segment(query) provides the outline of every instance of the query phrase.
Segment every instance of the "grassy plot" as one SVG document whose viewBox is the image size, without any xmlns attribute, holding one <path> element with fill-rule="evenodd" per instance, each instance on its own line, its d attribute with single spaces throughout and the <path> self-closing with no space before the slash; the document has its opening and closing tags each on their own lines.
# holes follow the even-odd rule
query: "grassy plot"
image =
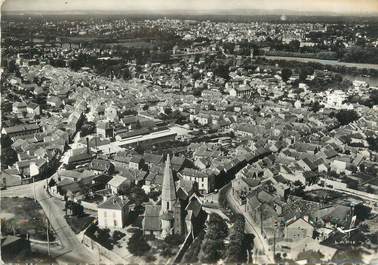
<svg viewBox="0 0 378 265">
<path fill-rule="evenodd" d="M 81 232 L 83 230 L 95 220 L 95 218 L 91 216 L 87 215 L 86 215 L 78 217 L 79 216 L 67 216 L 66 219 L 67 222 L 70 226 L 73 231 L 77 234 Z"/>
<path fill-rule="evenodd" d="M 18 235 L 23 234 L 29 234 L 31 239 L 46 241 L 47 239 L 47 219 L 45 214 L 39 203 L 30 198 L 5 198 L 7 197 L 1 199 L 1 211 L 0 215 L 1 223 L 1 231 L 3 235 L 12 234 Z M 50 241 L 55 241 L 55 234 L 51 227 L 50 228 L 49 233 Z"/>
</svg>

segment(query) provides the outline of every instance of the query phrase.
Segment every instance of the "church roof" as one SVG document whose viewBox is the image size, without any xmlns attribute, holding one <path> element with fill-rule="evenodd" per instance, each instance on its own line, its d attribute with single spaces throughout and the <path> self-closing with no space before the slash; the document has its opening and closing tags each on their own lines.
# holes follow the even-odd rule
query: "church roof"
<svg viewBox="0 0 378 265">
<path fill-rule="evenodd" d="M 145 210 L 144 218 L 143 223 L 143 230 L 152 231 L 157 231 L 161 230 L 160 223 L 160 206 L 156 205 L 146 205 Z"/>
</svg>

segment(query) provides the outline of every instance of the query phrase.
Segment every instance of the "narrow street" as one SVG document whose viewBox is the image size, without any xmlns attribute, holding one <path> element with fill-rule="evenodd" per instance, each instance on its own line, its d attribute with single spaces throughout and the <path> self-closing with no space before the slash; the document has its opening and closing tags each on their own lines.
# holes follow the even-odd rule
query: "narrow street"
<svg viewBox="0 0 378 265">
<path fill-rule="evenodd" d="M 267 242 L 263 238 L 258 227 L 252 219 L 238 204 L 233 197 L 231 188 L 229 188 L 226 193 L 228 204 L 232 210 L 236 213 L 242 214 L 245 218 L 246 222 L 246 231 L 254 235 L 255 236 L 254 240 L 253 259 L 253 263 L 258 264 L 264 264 L 273 263 L 274 260 L 272 251 L 270 251 Z"/>
</svg>

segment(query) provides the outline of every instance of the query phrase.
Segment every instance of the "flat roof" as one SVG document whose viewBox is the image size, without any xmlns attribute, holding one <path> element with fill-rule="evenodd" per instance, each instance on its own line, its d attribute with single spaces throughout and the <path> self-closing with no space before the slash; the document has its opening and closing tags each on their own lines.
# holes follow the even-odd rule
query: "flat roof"
<svg viewBox="0 0 378 265">
<path fill-rule="evenodd" d="M 99 149 L 105 153 L 114 153 L 118 152 L 122 150 L 121 148 L 124 146 L 130 145 L 138 142 L 142 142 L 156 139 L 169 136 L 175 136 L 178 134 L 170 129 L 167 129 L 167 130 L 155 132 L 148 134 L 144 135 L 140 135 L 123 139 L 118 141 L 112 142 L 108 144 L 100 146 L 97 148 Z"/>
<path fill-rule="evenodd" d="M 160 138 L 168 136 L 175 136 L 178 134 L 170 129 L 167 130 L 155 132 L 145 135 L 140 135 L 132 137 L 131 137 L 118 141 L 114 142 L 118 145 L 121 146 L 129 145 L 134 143 L 146 141 Z"/>
</svg>

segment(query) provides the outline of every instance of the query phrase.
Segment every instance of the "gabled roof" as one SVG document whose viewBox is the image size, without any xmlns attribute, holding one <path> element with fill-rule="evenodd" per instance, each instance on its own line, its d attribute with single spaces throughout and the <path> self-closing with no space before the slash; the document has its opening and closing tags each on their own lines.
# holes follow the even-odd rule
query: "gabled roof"
<svg viewBox="0 0 378 265">
<path fill-rule="evenodd" d="M 124 183 L 128 181 L 128 179 L 122 176 L 118 175 L 117 175 L 113 177 L 107 184 L 113 187 L 119 188 L 117 187 L 121 186 Z"/>
<path fill-rule="evenodd" d="M 90 168 L 96 170 L 105 171 L 110 169 L 111 165 L 110 161 L 101 159 L 93 159 L 91 163 L 90 164 Z"/>
<path fill-rule="evenodd" d="M 69 157 L 68 162 L 69 163 L 77 162 L 85 160 L 90 160 L 93 156 L 92 154 L 88 154 L 86 151 L 85 153 L 79 154 Z"/>
<path fill-rule="evenodd" d="M 190 200 L 190 201 L 185 209 L 187 211 L 192 211 L 192 212 L 194 216 L 198 216 L 202 208 L 202 204 L 201 203 L 197 198 L 198 197 L 193 196 Z"/>
<path fill-rule="evenodd" d="M 158 205 L 146 205 L 145 208 L 145 210 L 143 222 L 143 230 L 152 231 L 159 231 L 161 230 L 160 215 L 160 206 Z"/>
<path fill-rule="evenodd" d="M 258 200 L 263 203 L 268 203 L 273 202 L 274 198 L 273 196 L 265 191 L 260 191 L 257 195 Z"/>
<path fill-rule="evenodd" d="M 118 196 L 112 196 L 104 202 L 98 205 L 98 208 L 101 209 L 106 209 L 121 210 L 128 204 L 129 200 L 126 198 Z"/>
</svg>

